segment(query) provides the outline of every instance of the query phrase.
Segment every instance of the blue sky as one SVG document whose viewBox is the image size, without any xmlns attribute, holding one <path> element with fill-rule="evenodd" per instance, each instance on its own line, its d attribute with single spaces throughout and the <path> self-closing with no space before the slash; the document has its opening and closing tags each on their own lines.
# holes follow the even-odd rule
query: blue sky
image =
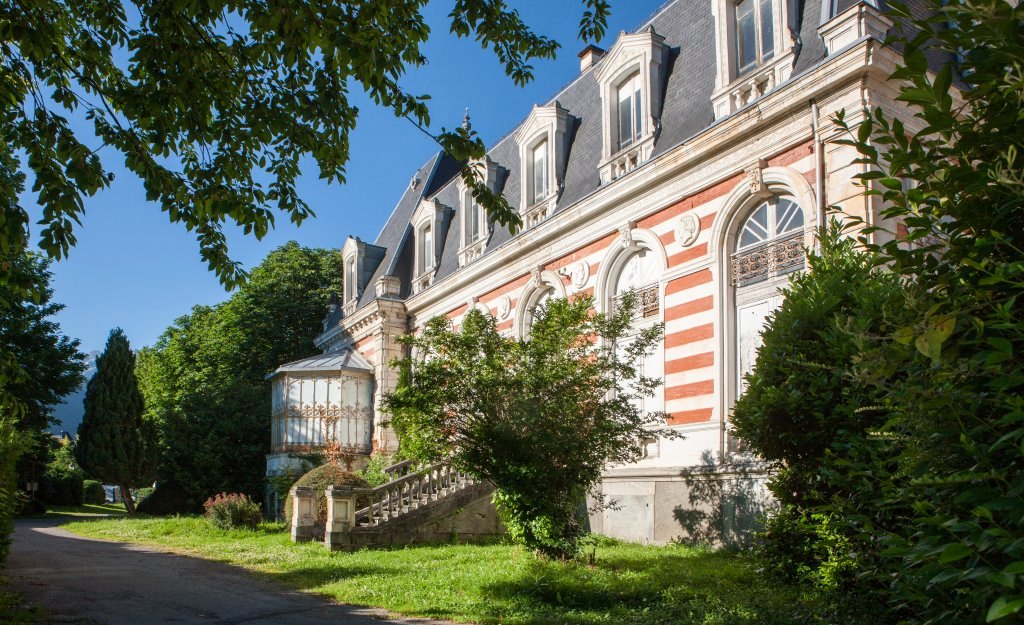
<svg viewBox="0 0 1024 625">
<path fill-rule="evenodd" d="M 168 221 L 157 205 L 146 201 L 141 185 L 110 152 L 103 154 L 107 166 L 116 176 L 112 186 L 86 201 L 86 214 L 69 259 L 53 264 L 55 299 L 67 307 L 57 318 L 66 334 L 80 339 L 84 351 L 101 349 L 111 328 L 122 326 L 135 348 L 153 344 L 166 327 L 197 304 L 214 305 L 230 296 L 200 259 L 194 236 Z M 469 107 L 473 126 L 489 146 L 525 118 L 533 104 L 546 101 L 579 72 L 577 29 L 583 3 L 567 0 L 512 0 L 512 4 L 535 30 L 563 43 L 556 60 L 535 62 L 536 80 L 522 89 L 506 77 L 493 54 L 472 41 L 450 37 L 446 17 L 452 2 L 434 0 L 426 11 L 432 35 L 424 51 L 430 62 L 401 81 L 410 92 L 431 94 L 431 114 L 435 129 L 458 125 Z M 232 257 L 251 269 L 271 250 L 292 239 L 311 247 L 339 247 L 349 234 L 373 241 L 414 172 L 438 149 L 435 144 L 407 121 L 397 119 L 359 95 L 359 124 L 351 139 L 351 157 L 347 183 L 328 185 L 318 179 L 315 164 L 306 164 L 299 191 L 318 216 L 297 227 L 283 220 L 261 242 L 237 232 L 229 234 Z M 665 0 L 613 0 L 608 33 L 600 45 L 608 49 L 620 30 L 633 30 L 659 8 Z M 27 191 L 22 200 L 35 222 L 40 214 L 33 194 Z"/>
</svg>

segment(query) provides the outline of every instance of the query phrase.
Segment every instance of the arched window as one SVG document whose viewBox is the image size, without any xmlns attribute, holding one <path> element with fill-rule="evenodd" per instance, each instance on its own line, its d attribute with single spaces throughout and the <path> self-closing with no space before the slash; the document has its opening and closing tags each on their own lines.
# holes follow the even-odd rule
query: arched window
<svg viewBox="0 0 1024 625">
<path fill-rule="evenodd" d="M 636 299 L 629 333 L 621 340 L 622 344 L 616 346 L 625 348 L 640 331 L 662 321 L 660 282 L 664 269 L 662 259 L 649 249 L 639 247 L 628 253 L 617 264 L 618 272 L 612 274 L 609 286 L 610 306 L 612 311 L 627 293 L 634 292 Z M 664 379 L 664 341 L 660 340 L 651 353 L 647 354 L 638 364 L 638 374 L 650 378 Z M 657 389 L 653 397 L 637 397 L 637 407 L 644 412 L 658 412 L 664 410 L 664 387 Z M 659 441 L 654 437 L 644 441 L 644 457 L 655 457 L 659 455 Z"/>
<path fill-rule="evenodd" d="M 757 352 L 762 343 L 761 335 L 767 318 L 781 303 L 780 288 L 786 284 L 788 274 L 804 267 L 804 230 L 805 220 L 803 210 L 793 197 L 782 195 L 771 197 L 752 208 L 737 230 L 733 244 L 732 267 L 735 309 L 736 337 L 736 379 L 737 397 L 745 388 L 744 377 L 752 370 Z"/>
<path fill-rule="evenodd" d="M 529 294 L 525 308 L 522 323 L 522 335 L 525 336 L 533 325 L 537 309 L 556 296 L 555 289 L 549 285 L 541 285 Z"/>
<path fill-rule="evenodd" d="M 657 321 L 660 317 L 659 288 L 658 284 L 662 273 L 660 263 L 655 259 L 654 254 L 645 249 L 639 249 L 628 256 L 622 264 L 620 271 L 614 283 L 613 297 L 615 303 L 619 302 L 627 292 L 632 291 L 636 294 L 636 309 L 634 313 L 634 325 L 642 325 Z"/>
</svg>

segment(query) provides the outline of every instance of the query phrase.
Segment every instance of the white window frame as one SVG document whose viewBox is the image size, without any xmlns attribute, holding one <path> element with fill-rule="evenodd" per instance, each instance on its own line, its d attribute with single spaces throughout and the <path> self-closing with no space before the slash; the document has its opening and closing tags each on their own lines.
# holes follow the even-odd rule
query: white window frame
<svg viewBox="0 0 1024 625">
<path fill-rule="evenodd" d="M 739 56 L 741 35 L 737 21 L 737 9 L 741 3 L 736 0 L 712 0 L 716 26 L 716 54 L 717 58 L 716 87 L 712 95 L 712 103 L 716 119 L 724 117 L 763 97 L 790 77 L 795 46 L 788 25 L 789 3 L 797 0 L 750 0 L 753 9 L 756 53 L 754 63 L 741 67 Z M 764 28 L 760 18 L 764 6 L 771 7 L 771 50 L 764 50 L 761 35 Z"/>
<path fill-rule="evenodd" d="M 443 218 L 449 209 L 435 199 L 421 201 L 420 205 L 413 214 L 411 224 L 413 228 L 414 250 L 414 266 L 412 290 L 414 294 L 419 292 L 430 285 L 439 263 L 443 243 L 441 227 Z M 430 235 L 428 241 L 426 235 L 428 231 Z"/>
<path fill-rule="evenodd" d="M 647 116 L 642 82 L 639 69 L 618 83 L 616 91 L 615 116 L 616 120 L 615 131 L 617 146 L 616 152 L 623 150 L 642 140 L 645 134 L 644 121 Z M 622 108 L 625 101 L 628 107 L 628 119 L 627 123 L 629 132 L 628 142 L 623 136 L 623 113 Z M 628 89 L 627 99 L 623 99 L 623 91 Z M 637 99 L 641 103 L 637 107 Z"/>
<path fill-rule="evenodd" d="M 556 101 L 546 106 L 534 106 L 530 115 L 513 136 L 519 147 L 520 181 L 520 212 L 523 217 L 524 227 L 528 229 L 543 221 L 554 212 L 563 183 L 568 154 L 568 135 L 569 113 Z M 537 173 L 536 149 L 546 144 L 545 158 L 542 163 L 544 171 Z M 538 174 L 546 184 L 546 189 L 537 189 L 535 179 Z"/>
<path fill-rule="evenodd" d="M 529 205 L 533 206 L 544 201 L 550 195 L 550 173 L 549 169 L 550 159 L 550 143 L 546 134 L 530 148 L 529 172 L 530 182 L 529 186 L 530 192 L 530 200 Z"/>
<path fill-rule="evenodd" d="M 602 158 L 598 165 L 601 184 L 608 183 L 630 172 L 649 160 L 652 154 L 661 112 L 661 96 L 666 75 L 669 49 L 664 38 L 649 28 L 639 33 L 622 34 L 606 56 L 598 62 L 594 74 L 602 100 L 602 135 L 603 139 Z M 630 121 L 633 135 L 625 142 L 620 132 L 620 89 L 628 83 L 634 86 L 633 94 L 639 92 L 640 110 L 637 114 L 635 100 L 631 97 Z"/>
<path fill-rule="evenodd" d="M 459 267 L 465 266 L 482 256 L 487 241 L 491 233 L 491 226 L 487 212 L 474 198 L 472 189 L 460 178 L 457 185 L 460 201 L 461 240 L 458 255 Z M 485 155 L 483 159 L 470 163 L 468 167 L 472 167 L 489 190 L 496 192 L 498 169 L 497 164 Z M 474 237 L 473 228 L 474 218 L 477 225 L 477 231 Z"/>
</svg>

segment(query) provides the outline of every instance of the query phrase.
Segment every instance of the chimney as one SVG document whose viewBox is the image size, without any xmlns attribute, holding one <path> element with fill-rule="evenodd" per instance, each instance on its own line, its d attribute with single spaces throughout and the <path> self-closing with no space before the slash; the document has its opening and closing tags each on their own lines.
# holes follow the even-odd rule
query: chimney
<svg viewBox="0 0 1024 625">
<path fill-rule="evenodd" d="M 581 73 L 585 71 L 597 63 L 606 53 L 606 51 L 592 44 L 590 44 L 578 55 L 580 59 L 580 69 Z"/>
</svg>

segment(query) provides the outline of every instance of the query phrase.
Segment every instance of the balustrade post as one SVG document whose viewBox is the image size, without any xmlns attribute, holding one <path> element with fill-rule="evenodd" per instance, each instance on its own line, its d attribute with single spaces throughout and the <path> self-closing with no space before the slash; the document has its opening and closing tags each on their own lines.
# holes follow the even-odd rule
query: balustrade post
<svg viewBox="0 0 1024 625">
<path fill-rule="evenodd" d="M 305 542 L 315 540 L 315 493 L 312 488 L 295 486 L 290 491 L 292 503 L 291 538 L 292 542 Z"/>
<path fill-rule="evenodd" d="M 325 546 L 331 551 L 350 549 L 352 545 L 350 533 L 355 526 L 355 489 L 351 486 L 332 486 L 326 488 L 327 508 L 327 522 L 325 534 Z"/>
</svg>

